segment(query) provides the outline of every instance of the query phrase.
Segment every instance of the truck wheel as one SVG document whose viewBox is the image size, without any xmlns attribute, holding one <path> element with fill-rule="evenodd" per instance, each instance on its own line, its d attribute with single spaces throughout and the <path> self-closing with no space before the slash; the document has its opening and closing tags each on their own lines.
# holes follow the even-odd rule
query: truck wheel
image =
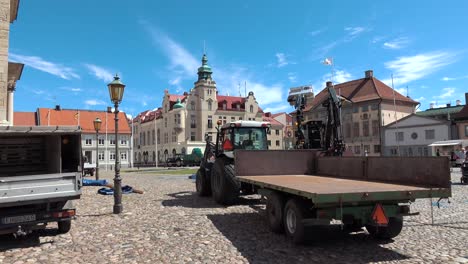
<svg viewBox="0 0 468 264">
<path fill-rule="evenodd" d="M 71 228 L 71 219 L 67 220 L 58 222 L 58 233 L 60 234 L 64 234 L 69 232 Z"/>
<path fill-rule="evenodd" d="M 181 164 L 181 160 L 177 160 L 176 162 L 176 166 L 179 167 L 181 167 L 182 163 Z"/>
<path fill-rule="evenodd" d="M 305 209 L 303 205 L 298 200 L 293 198 L 288 201 L 285 206 L 284 213 L 284 227 L 286 234 L 295 244 L 299 244 L 303 243 L 305 236 L 305 229 L 304 225 L 302 221 L 305 215 Z"/>
<path fill-rule="evenodd" d="M 196 190 L 198 195 L 201 196 L 210 196 L 211 194 L 211 187 L 210 183 L 206 177 L 205 173 L 201 170 L 204 170 L 204 168 L 201 168 L 197 171 L 196 176 Z"/>
<path fill-rule="evenodd" d="M 211 183 L 212 195 L 215 201 L 220 204 L 225 205 L 231 205 L 236 203 L 239 195 L 240 190 L 240 186 L 236 183 L 233 165 L 225 158 L 217 158 L 213 167 L 211 177 Z"/>
<path fill-rule="evenodd" d="M 280 233 L 284 231 L 283 220 L 283 216 L 284 200 L 282 196 L 275 192 L 272 193 L 272 194 L 267 197 L 266 206 L 266 215 L 269 226 L 272 231 L 276 233 Z"/>
<path fill-rule="evenodd" d="M 396 217 L 391 217 L 389 218 L 389 222 L 387 226 L 381 227 L 370 225 L 366 225 L 366 228 L 370 235 L 371 235 L 379 239 L 391 239 L 399 235 L 402 229 L 403 225 L 403 219 L 400 215 Z"/>
</svg>

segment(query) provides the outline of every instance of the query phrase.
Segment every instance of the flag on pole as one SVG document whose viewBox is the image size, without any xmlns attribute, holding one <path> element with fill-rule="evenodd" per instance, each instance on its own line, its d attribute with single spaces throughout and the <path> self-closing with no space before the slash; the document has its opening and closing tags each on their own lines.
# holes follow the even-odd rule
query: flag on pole
<svg viewBox="0 0 468 264">
<path fill-rule="evenodd" d="M 322 63 L 325 65 L 332 65 L 333 63 L 333 59 L 331 58 L 325 58 L 325 59 Z"/>
</svg>

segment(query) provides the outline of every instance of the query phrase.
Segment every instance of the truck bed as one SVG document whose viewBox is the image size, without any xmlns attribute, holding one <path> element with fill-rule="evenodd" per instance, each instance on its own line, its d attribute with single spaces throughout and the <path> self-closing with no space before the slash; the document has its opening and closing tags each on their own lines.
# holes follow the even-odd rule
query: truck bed
<svg viewBox="0 0 468 264">
<path fill-rule="evenodd" d="M 419 198 L 451 197 L 450 173 L 449 164 L 446 158 L 434 157 L 323 157 L 317 156 L 317 152 L 306 150 L 300 150 L 288 151 L 284 150 L 252 151 L 246 151 L 238 150 L 236 154 L 236 177 L 242 182 L 249 183 L 261 188 L 272 189 L 297 195 L 311 199 L 316 205 L 331 203 L 346 203 L 372 201 L 412 201 Z"/>
</svg>

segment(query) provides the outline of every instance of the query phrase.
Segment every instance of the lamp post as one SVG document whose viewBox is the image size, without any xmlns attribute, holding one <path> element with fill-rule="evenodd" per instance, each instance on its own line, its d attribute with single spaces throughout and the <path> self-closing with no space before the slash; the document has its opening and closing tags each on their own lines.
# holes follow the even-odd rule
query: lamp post
<svg viewBox="0 0 468 264">
<path fill-rule="evenodd" d="M 117 73 L 113 81 L 108 84 L 108 88 L 111 100 L 114 104 L 115 110 L 114 109 L 115 116 L 114 121 L 115 119 L 115 166 L 114 189 L 114 201 L 113 214 L 119 214 L 123 211 L 122 200 L 121 180 L 120 171 L 120 157 L 118 147 L 119 147 L 118 132 L 118 112 L 119 114 L 118 106 L 122 99 L 124 91 L 125 86 L 120 80 Z"/>
<path fill-rule="evenodd" d="M 96 177 L 95 175 L 96 180 L 99 180 L 99 151 L 98 147 L 99 143 L 99 131 L 101 127 L 102 122 L 100 118 L 96 118 L 93 122 L 95 131 L 96 131 Z"/>
</svg>

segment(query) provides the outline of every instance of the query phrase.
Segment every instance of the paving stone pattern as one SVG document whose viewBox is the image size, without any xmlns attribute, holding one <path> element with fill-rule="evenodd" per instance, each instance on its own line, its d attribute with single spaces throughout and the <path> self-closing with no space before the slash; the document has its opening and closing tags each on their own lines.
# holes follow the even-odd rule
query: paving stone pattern
<svg viewBox="0 0 468 264">
<path fill-rule="evenodd" d="M 392 241 L 379 241 L 372 238 L 365 231 L 349 234 L 343 233 L 338 225 L 308 231 L 309 241 L 303 246 L 292 245 L 283 235 L 271 233 L 264 221 L 264 205 L 254 196 L 244 199 L 241 205 L 224 208 L 217 205 L 211 199 L 196 197 L 194 183 L 185 176 L 159 176 L 149 173 L 123 173 L 123 183 L 145 190 L 144 194 L 128 194 L 123 196 L 124 212 L 120 215 L 112 214 L 113 197 L 96 194 L 99 187 L 84 187 L 82 198 L 77 203 L 77 216 L 69 233 L 61 235 L 56 235 L 56 224 L 51 224 L 47 229 L 22 239 L 15 239 L 10 236 L 0 236 L 0 263 L 219 263 L 374 263 L 468 263 L 468 186 L 459 185 L 460 172 L 452 172 L 453 186 L 453 196 L 449 202 L 441 201 L 439 210 L 434 200 L 432 206 L 428 199 L 418 201 L 410 206 L 412 210 L 421 212 L 420 216 L 406 217 L 402 233 Z M 112 178 L 112 172 L 102 172 L 101 177 Z M 431 225 L 431 206 L 433 210 L 435 224 Z"/>
</svg>

